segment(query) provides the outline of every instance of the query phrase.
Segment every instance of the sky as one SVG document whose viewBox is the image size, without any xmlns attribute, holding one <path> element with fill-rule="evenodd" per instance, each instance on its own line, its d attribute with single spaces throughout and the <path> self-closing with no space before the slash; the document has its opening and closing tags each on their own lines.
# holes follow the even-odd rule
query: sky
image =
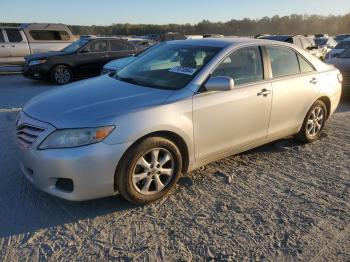
<svg viewBox="0 0 350 262">
<path fill-rule="evenodd" d="M 350 12 L 350 0 L 335 0 L 331 1 L 327 0 L 10 0 L 1 2 L 0 9 L 0 22 L 14 22 L 21 23 L 42 22 L 61 23 L 79 25 L 109 25 L 113 23 L 150 24 L 162 24 L 175 23 L 179 24 L 190 23 L 192 24 L 197 23 L 205 19 L 214 22 L 225 22 L 233 19 L 252 18 L 250 19 L 260 18 L 265 16 L 299 14 L 342 15 Z"/>
</svg>

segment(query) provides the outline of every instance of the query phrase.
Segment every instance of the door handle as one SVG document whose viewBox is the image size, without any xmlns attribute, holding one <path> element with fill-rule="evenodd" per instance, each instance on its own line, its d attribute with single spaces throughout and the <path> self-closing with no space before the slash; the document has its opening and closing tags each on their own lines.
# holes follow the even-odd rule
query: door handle
<svg viewBox="0 0 350 262">
<path fill-rule="evenodd" d="M 5 46 L 6 45 L 2 45 L 0 46 L 4 48 Z"/>
<path fill-rule="evenodd" d="M 271 91 L 267 89 L 263 88 L 265 89 L 263 89 L 258 93 L 256 94 L 259 96 L 264 96 L 265 97 L 271 93 Z"/>
<path fill-rule="evenodd" d="M 316 79 L 315 77 L 311 79 L 310 82 L 312 84 L 317 84 L 318 82 L 317 77 Z"/>
<path fill-rule="evenodd" d="M 107 55 L 103 55 L 102 58 L 109 58 L 111 56 Z"/>
<path fill-rule="evenodd" d="M 11 45 L 11 47 L 15 47 L 15 45 Z"/>
</svg>

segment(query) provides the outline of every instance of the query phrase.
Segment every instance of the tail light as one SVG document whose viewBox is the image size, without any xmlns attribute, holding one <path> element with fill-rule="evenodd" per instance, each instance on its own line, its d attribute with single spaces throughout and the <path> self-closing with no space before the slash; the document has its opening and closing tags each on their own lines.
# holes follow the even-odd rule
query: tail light
<svg viewBox="0 0 350 262">
<path fill-rule="evenodd" d="M 337 76 L 339 83 L 342 83 L 343 81 L 343 77 L 341 73 L 340 72 Z"/>
</svg>

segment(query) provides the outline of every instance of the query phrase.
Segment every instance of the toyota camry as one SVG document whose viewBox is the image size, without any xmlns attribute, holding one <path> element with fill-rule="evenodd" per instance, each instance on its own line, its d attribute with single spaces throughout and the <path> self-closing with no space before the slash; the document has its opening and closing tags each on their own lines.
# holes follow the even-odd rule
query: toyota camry
<svg viewBox="0 0 350 262">
<path fill-rule="evenodd" d="M 291 135 L 307 144 L 318 140 L 327 120 L 336 110 L 341 94 L 342 75 L 335 67 L 325 64 L 299 48 L 287 43 L 265 40 L 219 38 L 213 39 L 184 40 L 168 42 L 135 60 L 116 73 L 70 84 L 62 88 L 44 93 L 32 99 L 23 109 L 17 122 L 16 131 L 21 168 L 25 176 L 38 188 L 53 195 L 70 200 L 85 200 L 114 195 L 118 193 L 131 202 L 137 204 L 146 204 L 161 198 L 171 191 L 181 175 L 208 163 L 270 142 Z"/>
</svg>

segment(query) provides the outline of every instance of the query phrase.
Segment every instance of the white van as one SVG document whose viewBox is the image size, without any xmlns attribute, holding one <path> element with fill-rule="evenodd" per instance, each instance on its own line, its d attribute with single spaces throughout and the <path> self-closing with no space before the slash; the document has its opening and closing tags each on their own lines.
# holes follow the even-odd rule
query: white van
<svg viewBox="0 0 350 262">
<path fill-rule="evenodd" d="M 26 24 L 19 27 L 0 27 L 0 64 L 20 64 L 24 63 L 24 57 L 31 54 L 48 52 L 51 51 L 59 51 L 76 40 L 67 26 L 62 24 L 41 24 L 35 23 L 33 24 Z"/>
</svg>

